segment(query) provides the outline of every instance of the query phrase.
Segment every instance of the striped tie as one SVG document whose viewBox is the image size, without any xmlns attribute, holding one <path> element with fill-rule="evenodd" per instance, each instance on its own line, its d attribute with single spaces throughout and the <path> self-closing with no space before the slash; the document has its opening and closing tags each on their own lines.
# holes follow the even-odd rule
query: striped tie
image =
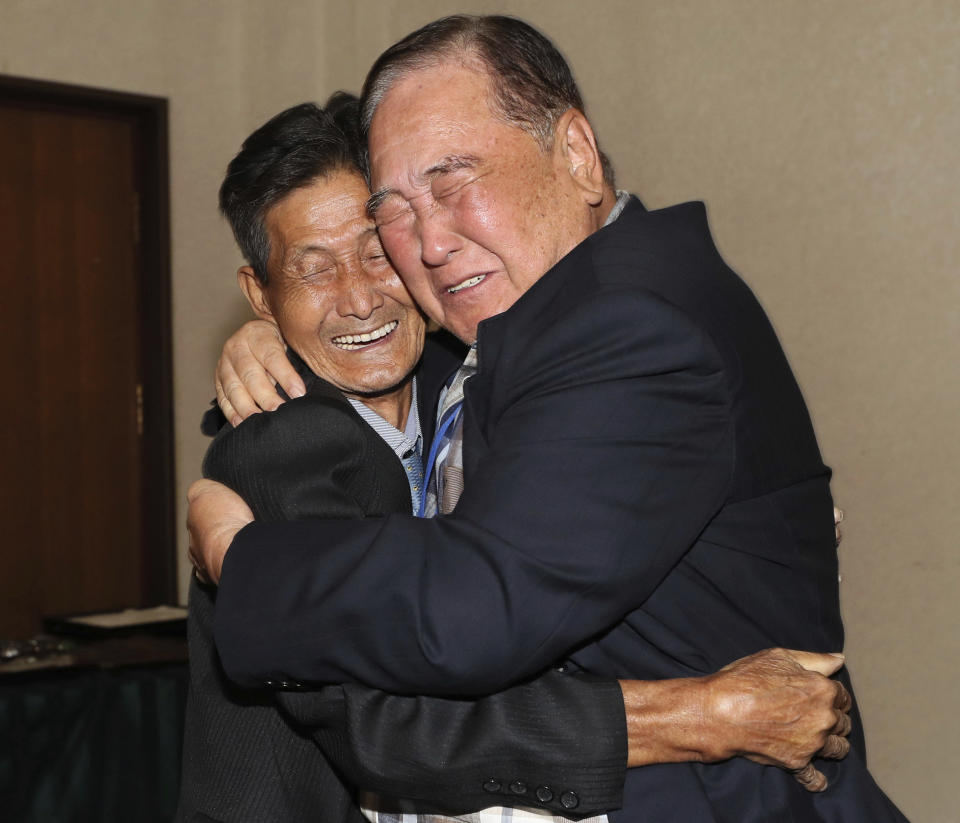
<svg viewBox="0 0 960 823">
<path fill-rule="evenodd" d="M 462 411 L 464 382 L 477 371 L 476 347 L 471 347 L 462 365 L 455 375 L 441 403 L 435 437 L 426 466 L 427 476 L 424 484 L 425 494 L 419 516 L 432 517 L 438 512 L 445 514 L 453 510 L 463 489 L 463 472 L 462 449 L 463 425 Z"/>
</svg>

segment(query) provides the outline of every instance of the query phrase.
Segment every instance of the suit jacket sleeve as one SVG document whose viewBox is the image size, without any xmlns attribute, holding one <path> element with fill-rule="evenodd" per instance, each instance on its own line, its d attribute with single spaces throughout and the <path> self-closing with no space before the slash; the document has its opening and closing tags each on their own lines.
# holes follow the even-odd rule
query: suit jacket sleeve
<svg viewBox="0 0 960 823">
<path fill-rule="evenodd" d="M 549 785 L 577 793 L 579 814 L 599 813 L 620 806 L 626 761 L 626 730 L 621 691 L 615 681 L 588 681 L 551 672 L 531 682 L 476 701 L 393 695 L 359 685 L 331 686 L 315 691 L 278 692 L 279 703 L 298 727 L 312 735 L 328 758 L 351 785 L 386 795 L 413 799 L 463 811 L 516 802 L 534 805 L 530 798 L 507 791 L 510 784 Z M 255 416 L 236 429 L 220 433 L 204 460 L 204 473 L 237 489 L 263 521 L 319 516 L 359 519 L 372 510 L 410 509 L 408 483 L 394 455 L 375 438 L 357 436 L 363 425 L 341 404 L 324 397 L 311 396 L 287 403 L 277 412 Z M 283 573 L 281 555 L 268 564 L 255 599 L 264 598 L 268 581 Z M 359 611 L 377 608 L 377 599 L 368 597 L 356 604 Z M 504 796 L 491 794 L 491 781 L 500 783 Z M 370 439 L 378 451 L 370 452 Z"/>
<path fill-rule="evenodd" d="M 245 682 L 286 675 L 317 682 L 359 682 L 396 691 L 465 694 L 491 693 L 550 666 L 583 643 L 602 634 L 642 603 L 683 555 L 724 500 L 731 477 L 733 432 L 720 357 L 708 336 L 680 310 L 641 288 L 613 283 L 541 319 L 530 311 L 516 323 L 516 307 L 487 323 L 494 326 L 512 314 L 510 331 L 489 363 L 485 346 L 492 327 L 480 331 L 480 370 L 467 392 L 466 435 L 485 452 L 467 467 L 465 490 L 453 515 L 428 521 L 396 516 L 360 523 L 319 522 L 248 526 L 237 534 L 224 562 L 216 637 L 228 672 Z M 271 596 L 252 599 L 267 565 L 280 555 L 286 576 L 273 580 Z M 473 402 L 482 391 L 487 405 Z"/>
<path fill-rule="evenodd" d="M 574 796 L 576 814 L 597 814 L 621 807 L 626 761 L 626 735 L 621 692 L 616 680 L 592 681 L 552 671 L 526 683 L 477 700 L 392 695 L 359 685 L 327 686 L 317 693 L 291 692 L 281 694 L 283 709 L 314 737 L 322 750 L 349 784 L 387 796 L 419 801 L 423 808 L 469 813 L 493 805 L 526 805 L 570 812 L 574 809 L 562 806 L 561 795 Z M 552 787 L 554 797 L 541 802 L 534 793 L 538 786 Z M 327 703 L 317 713 L 317 695 Z"/>
</svg>

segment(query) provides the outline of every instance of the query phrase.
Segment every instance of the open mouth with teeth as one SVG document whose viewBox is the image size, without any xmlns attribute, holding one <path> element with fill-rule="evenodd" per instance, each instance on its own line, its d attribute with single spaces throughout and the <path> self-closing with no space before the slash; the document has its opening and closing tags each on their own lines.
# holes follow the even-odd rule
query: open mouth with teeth
<svg viewBox="0 0 960 823">
<path fill-rule="evenodd" d="M 359 350 L 382 340 L 394 332 L 399 325 L 399 321 L 393 320 L 372 331 L 356 334 L 340 335 L 332 338 L 331 342 L 339 348 L 348 351 Z"/>
<path fill-rule="evenodd" d="M 447 289 L 448 294 L 455 294 L 460 291 L 474 286 L 480 283 L 486 278 L 487 274 L 482 274 L 467 279 Z"/>
</svg>

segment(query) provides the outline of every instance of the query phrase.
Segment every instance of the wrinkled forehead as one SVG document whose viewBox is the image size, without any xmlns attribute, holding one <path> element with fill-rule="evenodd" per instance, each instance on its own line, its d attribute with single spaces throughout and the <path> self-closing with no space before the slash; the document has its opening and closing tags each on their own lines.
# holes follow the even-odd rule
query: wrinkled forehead
<svg viewBox="0 0 960 823">
<path fill-rule="evenodd" d="M 364 236 L 375 230 L 366 210 L 366 201 L 369 196 L 369 189 L 365 178 L 357 171 L 343 170 L 314 178 L 311 182 L 292 190 L 267 210 L 264 221 L 272 252 L 276 251 L 281 259 L 292 250 L 301 246 L 312 248 L 336 248 L 345 244 L 354 245 Z"/>
<path fill-rule="evenodd" d="M 388 163 L 394 173 L 399 166 L 407 166 L 412 173 L 413 167 L 425 163 L 430 166 L 443 156 L 469 153 L 494 127 L 505 125 L 504 120 L 493 108 L 489 76 L 474 64 L 461 61 L 446 61 L 438 64 L 413 69 L 395 78 L 375 109 L 368 136 L 371 181 L 375 192 L 382 182 Z"/>
</svg>

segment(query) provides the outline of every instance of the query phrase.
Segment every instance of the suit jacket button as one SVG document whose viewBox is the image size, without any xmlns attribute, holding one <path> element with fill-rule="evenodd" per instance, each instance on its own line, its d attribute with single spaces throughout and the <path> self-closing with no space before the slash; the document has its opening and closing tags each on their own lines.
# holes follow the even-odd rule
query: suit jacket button
<svg viewBox="0 0 960 823">
<path fill-rule="evenodd" d="M 572 791 L 566 791 L 560 795 L 560 804 L 566 809 L 575 809 L 579 804 L 579 799 L 577 794 Z"/>
<path fill-rule="evenodd" d="M 494 778 L 490 778 L 483 783 L 483 790 L 489 793 L 496 793 L 501 791 L 502 787 L 502 782 Z"/>
<path fill-rule="evenodd" d="M 512 793 L 518 795 L 524 795 L 527 791 L 527 786 L 524 782 L 520 781 L 514 781 L 510 784 L 509 788 Z"/>
<path fill-rule="evenodd" d="M 539 786 L 536 791 L 536 796 L 539 801 L 543 803 L 549 803 L 554 797 L 552 790 L 546 786 Z"/>
</svg>

